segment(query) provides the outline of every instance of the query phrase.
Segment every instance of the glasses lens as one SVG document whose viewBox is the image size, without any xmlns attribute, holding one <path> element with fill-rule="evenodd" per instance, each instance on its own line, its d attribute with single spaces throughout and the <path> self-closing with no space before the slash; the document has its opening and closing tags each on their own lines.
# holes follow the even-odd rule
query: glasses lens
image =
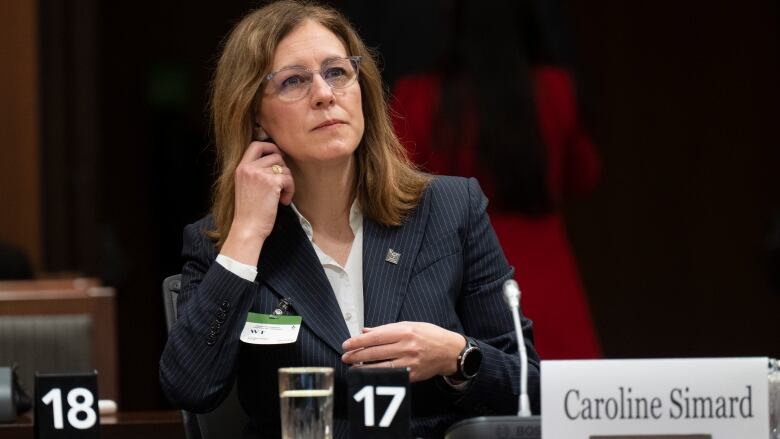
<svg viewBox="0 0 780 439">
<path fill-rule="evenodd" d="M 333 88 L 343 88 L 351 85 L 357 76 L 357 72 L 350 59 L 335 59 L 323 65 L 321 70 L 321 74 L 324 80 Z"/>
<path fill-rule="evenodd" d="M 298 100 L 306 96 L 310 90 L 313 80 L 313 73 L 305 68 L 301 67 L 288 67 L 268 76 L 272 77 L 271 81 L 281 98 L 288 101 Z M 328 61 L 321 66 L 319 73 L 329 86 L 334 89 L 341 89 L 349 86 L 354 83 L 358 75 L 358 60 L 354 58 L 342 58 Z"/>
<path fill-rule="evenodd" d="M 273 81 L 281 97 L 292 100 L 301 98 L 306 95 L 311 84 L 312 80 L 312 74 L 303 68 L 297 67 L 293 67 L 279 71 L 273 76 Z"/>
</svg>

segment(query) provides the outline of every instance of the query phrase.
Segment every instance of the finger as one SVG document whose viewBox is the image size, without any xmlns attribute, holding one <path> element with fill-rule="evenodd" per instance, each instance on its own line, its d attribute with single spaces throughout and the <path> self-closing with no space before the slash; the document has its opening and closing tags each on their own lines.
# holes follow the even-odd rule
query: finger
<svg viewBox="0 0 780 439">
<path fill-rule="evenodd" d="M 390 368 L 403 367 L 401 364 L 401 360 L 398 359 L 388 360 L 372 363 L 354 364 L 353 367 L 366 368 Z"/>
<path fill-rule="evenodd" d="M 274 152 L 275 153 L 270 153 L 248 163 L 247 162 L 247 166 L 251 166 L 257 168 L 268 168 L 274 165 L 278 165 L 283 167 L 287 167 L 282 155 Z"/>
<path fill-rule="evenodd" d="M 397 342 L 400 338 L 403 327 L 396 323 L 392 323 L 372 328 L 364 328 L 363 333 L 347 340 L 343 346 L 345 351 L 385 344 Z"/>
<path fill-rule="evenodd" d="M 289 168 L 282 168 L 288 173 L 281 175 L 282 185 L 282 193 L 281 191 L 279 202 L 286 206 L 290 205 L 293 199 L 295 191 L 295 185 L 293 177 L 289 173 Z"/>
<path fill-rule="evenodd" d="M 252 162 L 266 155 L 275 153 L 280 154 L 281 152 L 275 144 L 269 142 L 253 141 L 249 145 L 244 153 L 240 162 L 242 164 Z"/>
<path fill-rule="evenodd" d="M 389 324 L 374 328 L 368 332 L 358 335 L 347 340 L 343 343 L 342 347 L 345 352 L 360 348 L 364 348 L 374 346 L 397 342 L 400 338 L 399 332 L 395 324 Z"/>
<path fill-rule="evenodd" d="M 402 356 L 398 344 L 389 344 L 350 351 L 342 355 L 342 360 L 344 363 L 353 364 L 363 362 L 375 362 L 388 359 L 389 358 L 397 358 Z"/>
</svg>

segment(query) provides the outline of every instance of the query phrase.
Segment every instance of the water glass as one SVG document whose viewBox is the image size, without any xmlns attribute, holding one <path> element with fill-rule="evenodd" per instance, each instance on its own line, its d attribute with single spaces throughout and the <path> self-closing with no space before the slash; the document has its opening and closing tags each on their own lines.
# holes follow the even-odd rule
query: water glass
<svg viewBox="0 0 780 439">
<path fill-rule="evenodd" d="M 332 368 L 326 367 L 297 367 L 293 368 L 280 368 L 278 373 L 281 413 L 282 439 L 330 439 L 332 435 L 333 392 L 334 372 Z"/>
<path fill-rule="evenodd" d="M 769 362 L 768 384 L 769 402 L 770 432 L 770 439 L 780 439 L 780 362 L 776 359 L 770 359 Z"/>
</svg>

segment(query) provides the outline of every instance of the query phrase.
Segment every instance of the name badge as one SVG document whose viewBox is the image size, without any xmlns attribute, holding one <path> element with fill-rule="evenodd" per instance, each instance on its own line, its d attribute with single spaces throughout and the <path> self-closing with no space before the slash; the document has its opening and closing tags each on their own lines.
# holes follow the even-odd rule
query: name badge
<svg viewBox="0 0 780 439">
<path fill-rule="evenodd" d="M 250 312 L 240 337 L 241 341 L 251 344 L 264 345 L 288 344 L 297 341 L 302 317 L 289 315 L 275 315 L 259 314 Z"/>
</svg>

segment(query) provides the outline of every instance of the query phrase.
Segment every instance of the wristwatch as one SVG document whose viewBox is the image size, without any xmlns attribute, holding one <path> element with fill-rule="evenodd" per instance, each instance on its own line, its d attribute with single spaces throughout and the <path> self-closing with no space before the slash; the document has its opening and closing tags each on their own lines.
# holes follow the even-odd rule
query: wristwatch
<svg viewBox="0 0 780 439">
<path fill-rule="evenodd" d="M 466 344 L 462 351 L 459 354 L 457 360 L 457 370 L 455 374 L 449 376 L 450 379 L 461 381 L 466 381 L 474 378 L 477 374 L 480 368 L 483 356 L 481 350 L 475 340 L 470 337 L 464 336 Z"/>
</svg>

